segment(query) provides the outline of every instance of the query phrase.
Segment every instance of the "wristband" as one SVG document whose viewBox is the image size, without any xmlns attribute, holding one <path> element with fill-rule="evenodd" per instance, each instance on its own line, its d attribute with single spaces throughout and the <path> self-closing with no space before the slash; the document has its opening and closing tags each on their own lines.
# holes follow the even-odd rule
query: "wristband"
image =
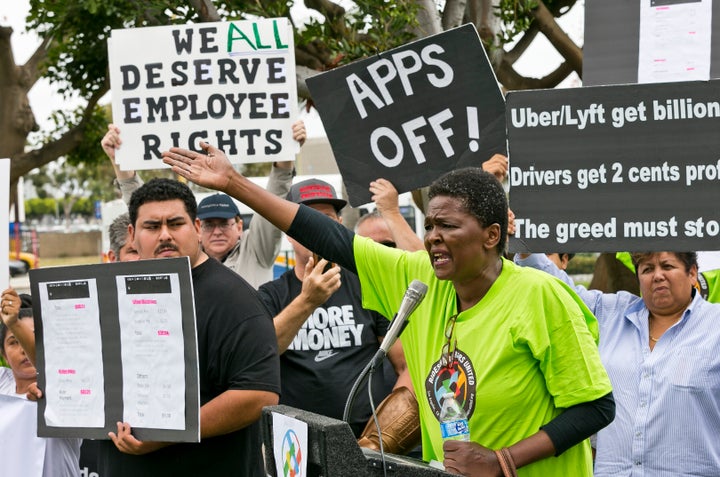
<svg viewBox="0 0 720 477">
<path fill-rule="evenodd" d="M 516 466 L 512 457 L 512 456 L 507 448 L 502 448 L 502 449 L 494 451 L 501 468 L 504 477 L 517 477 L 517 473 Z"/>
</svg>

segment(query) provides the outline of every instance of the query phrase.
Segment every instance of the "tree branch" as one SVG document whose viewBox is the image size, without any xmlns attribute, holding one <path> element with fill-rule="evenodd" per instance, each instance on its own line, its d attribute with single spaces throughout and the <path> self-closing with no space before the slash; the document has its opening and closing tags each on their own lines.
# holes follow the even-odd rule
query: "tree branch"
<svg viewBox="0 0 720 477">
<path fill-rule="evenodd" d="M 467 0 L 446 0 L 445 7 L 442 16 L 441 24 L 443 29 L 447 30 L 461 25 L 463 21 L 465 11 L 467 4 Z"/>
<path fill-rule="evenodd" d="M 329 0 L 305 0 L 304 3 L 307 8 L 313 9 L 323 15 L 333 31 L 347 37 L 348 31 L 344 21 L 344 17 L 346 12 L 345 8 Z"/>
<path fill-rule="evenodd" d="M 538 0 L 538 5 L 533 11 L 534 21 L 536 21 L 540 30 L 547 38 L 553 46 L 566 60 L 571 66 L 576 73 L 580 76 L 582 75 L 582 51 L 558 25 L 553 15 L 547 8 L 542 0 Z"/>
<path fill-rule="evenodd" d="M 48 69 L 43 65 L 47 58 L 49 50 L 55 45 L 54 36 L 50 35 L 45 38 L 25 64 L 21 68 L 21 85 L 27 93 L 32 88 L 39 78 L 43 76 Z"/>
<path fill-rule="evenodd" d="M 412 30 L 417 38 L 422 38 L 441 33 L 443 30 L 441 23 L 441 19 L 434 0 L 415 0 L 418 6 L 417 15 L 417 26 Z"/>
<path fill-rule="evenodd" d="M 307 79 L 320 73 L 321 72 L 313 69 L 298 65 L 296 68 L 297 92 L 299 98 L 309 99 L 311 96 L 308 88 L 306 82 Z"/>
<path fill-rule="evenodd" d="M 504 53 L 504 59 L 511 64 L 514 64 L 527 49 L 536 38 L 539 31 L 538 26 L 536 22 L 532 22 L 530 26 L 510 51 Z"/>
<path fill-rule="evenodd" d="M 11 158 L 11 174 L 10 181 L 13 185 L 18 179 L 36 168 L 41 167 L 72 151 L 79 144 L 84 140 L 84 131 L 93 114 L 93 111 L 99 100 L 106 94 L 109 89 L 109 85 L 106 81 L 102 88 L 95 92 L 89 100 L 86 106 L 81 119 L 79 123 L 64 133 L 60 138 L 49 143 L 37 149 L 21 154 L 15 156 Z"/>
<path fill-rule="evenodd" d="M 202 22 L 216 22 L 221 20 L 220 16 L 212 0 L 189 0 L 190 5 L 198 12 L 199 17 Z"/>
<path fill-rule="evenodd" d="M 531 78 L 520 75 L 516 72 L 511 64 L 505 61 L 502 61 L 496 71 L 499 82 L 508 90 L 541 89 L 549 89 L 555 87 L 569 75 L 573 72 L 573 68 L 568 62 L 564 62 L 554 71 L 542 78 Z"/>
<path fill-rule="evenodd" d="M 0 26 L 0 71 L 4 72 L 0 76 L 0 85 L 8 86 L 16 83 L 18 73 L 14 58 L 11 41 L 10 40 L 13 33 L 13 28 L 6 26 Z"/>
</svg>

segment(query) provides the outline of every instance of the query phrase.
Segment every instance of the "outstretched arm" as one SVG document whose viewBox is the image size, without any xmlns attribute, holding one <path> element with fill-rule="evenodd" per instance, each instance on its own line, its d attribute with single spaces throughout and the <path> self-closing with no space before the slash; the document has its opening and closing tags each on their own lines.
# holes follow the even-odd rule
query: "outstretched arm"
<svg viewBox="0 0 720 477">
<path fill-rule="evenodd" d="M 172 167 L 173 172 L 197 184 L 223 192 L 241 201 L 247 205 L 283 231 L 287 231 L 297 213 L 299 205 L 278 197 L 256 185 L 235 170 L 224 153 L 215 147 L 205 142 L 201 142 L 200 147 L 206 154 L 198 153 L 190 150 L 179 148 L 172 148 L 162 154 L 164 163 Z"/>
</svg>

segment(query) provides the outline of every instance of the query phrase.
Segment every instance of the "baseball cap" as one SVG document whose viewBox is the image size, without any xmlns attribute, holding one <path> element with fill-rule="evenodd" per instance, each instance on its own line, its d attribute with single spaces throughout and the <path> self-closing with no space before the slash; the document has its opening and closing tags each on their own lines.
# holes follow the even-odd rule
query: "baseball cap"
<svg viewBox="0 0 720 477">
<path fill-rule="evenodd" d="M 323 203 L 332 205 L 338 213 L 348 202 L 339 198 L 334 187 L 328 183 L 318 179 L 309 179 L 295 184 L 291 188 L 286 198 L 290 201 L 300 204 L 308 205 L 318 203 Z"/>
<path fill-rule="evenodd" d="M 225 194 L 215 194 L 205 198 L 198 204 L 197 217 L 201 220 L 216 218 L 230 219 L 240 215 L 240 213 L 232 198 Z"/>
</svg>

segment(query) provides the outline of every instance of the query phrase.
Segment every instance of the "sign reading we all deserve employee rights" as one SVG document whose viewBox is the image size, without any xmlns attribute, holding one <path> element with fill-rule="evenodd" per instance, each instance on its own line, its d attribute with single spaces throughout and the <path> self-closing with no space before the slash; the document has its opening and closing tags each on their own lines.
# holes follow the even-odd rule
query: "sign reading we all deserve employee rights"
<svg viewBox="0 0 720 477">
<path fill-rule="evenodd" d="M 242 163 L 294 160 L 297 147 L 292 138 L 291 128 L 296 116 L 297 102 L 293 31 L 287 18 L 253 20 L 113 30 L 108 45 L 110 76 L 113 100 L 113 121 L 121 128 L 122 146 L 116 153 L 116 161 L 123 170 L 167 168 L 160 158 L 161 152 L 173 147 L 182 147 L 199 151 L 198 141 L 206 141 L 223 150 L 233 162 Z"/>
<path fill-rule="evenodd" d="M 507 122 L 510 159 L 510 205 L 515 215 L 516 232 L 509 242 L 511 252 L 611 252 L 615 251 L 720 250 L 720 106 L 720 79 L 706 82 L 695 82 L 587 87 L 574 89 L 510 92 L 507 97 Z"/>
<path fill-rule="evenodd" d="M 504 114 L 505 104 L 495 76 L 474 26 L 469 24 L 363 59 L 308 79 L 307 83 L 319 112 L 352 205 L 357 206 L 371 201 L 368 183 L 379 178 L 389 179 L 400 192 L 406 192 L 427 185 L 444 173 L 458 168 L 472 166 L 479 167 L 496 153 L 506 154 Z"/>
</svg>

